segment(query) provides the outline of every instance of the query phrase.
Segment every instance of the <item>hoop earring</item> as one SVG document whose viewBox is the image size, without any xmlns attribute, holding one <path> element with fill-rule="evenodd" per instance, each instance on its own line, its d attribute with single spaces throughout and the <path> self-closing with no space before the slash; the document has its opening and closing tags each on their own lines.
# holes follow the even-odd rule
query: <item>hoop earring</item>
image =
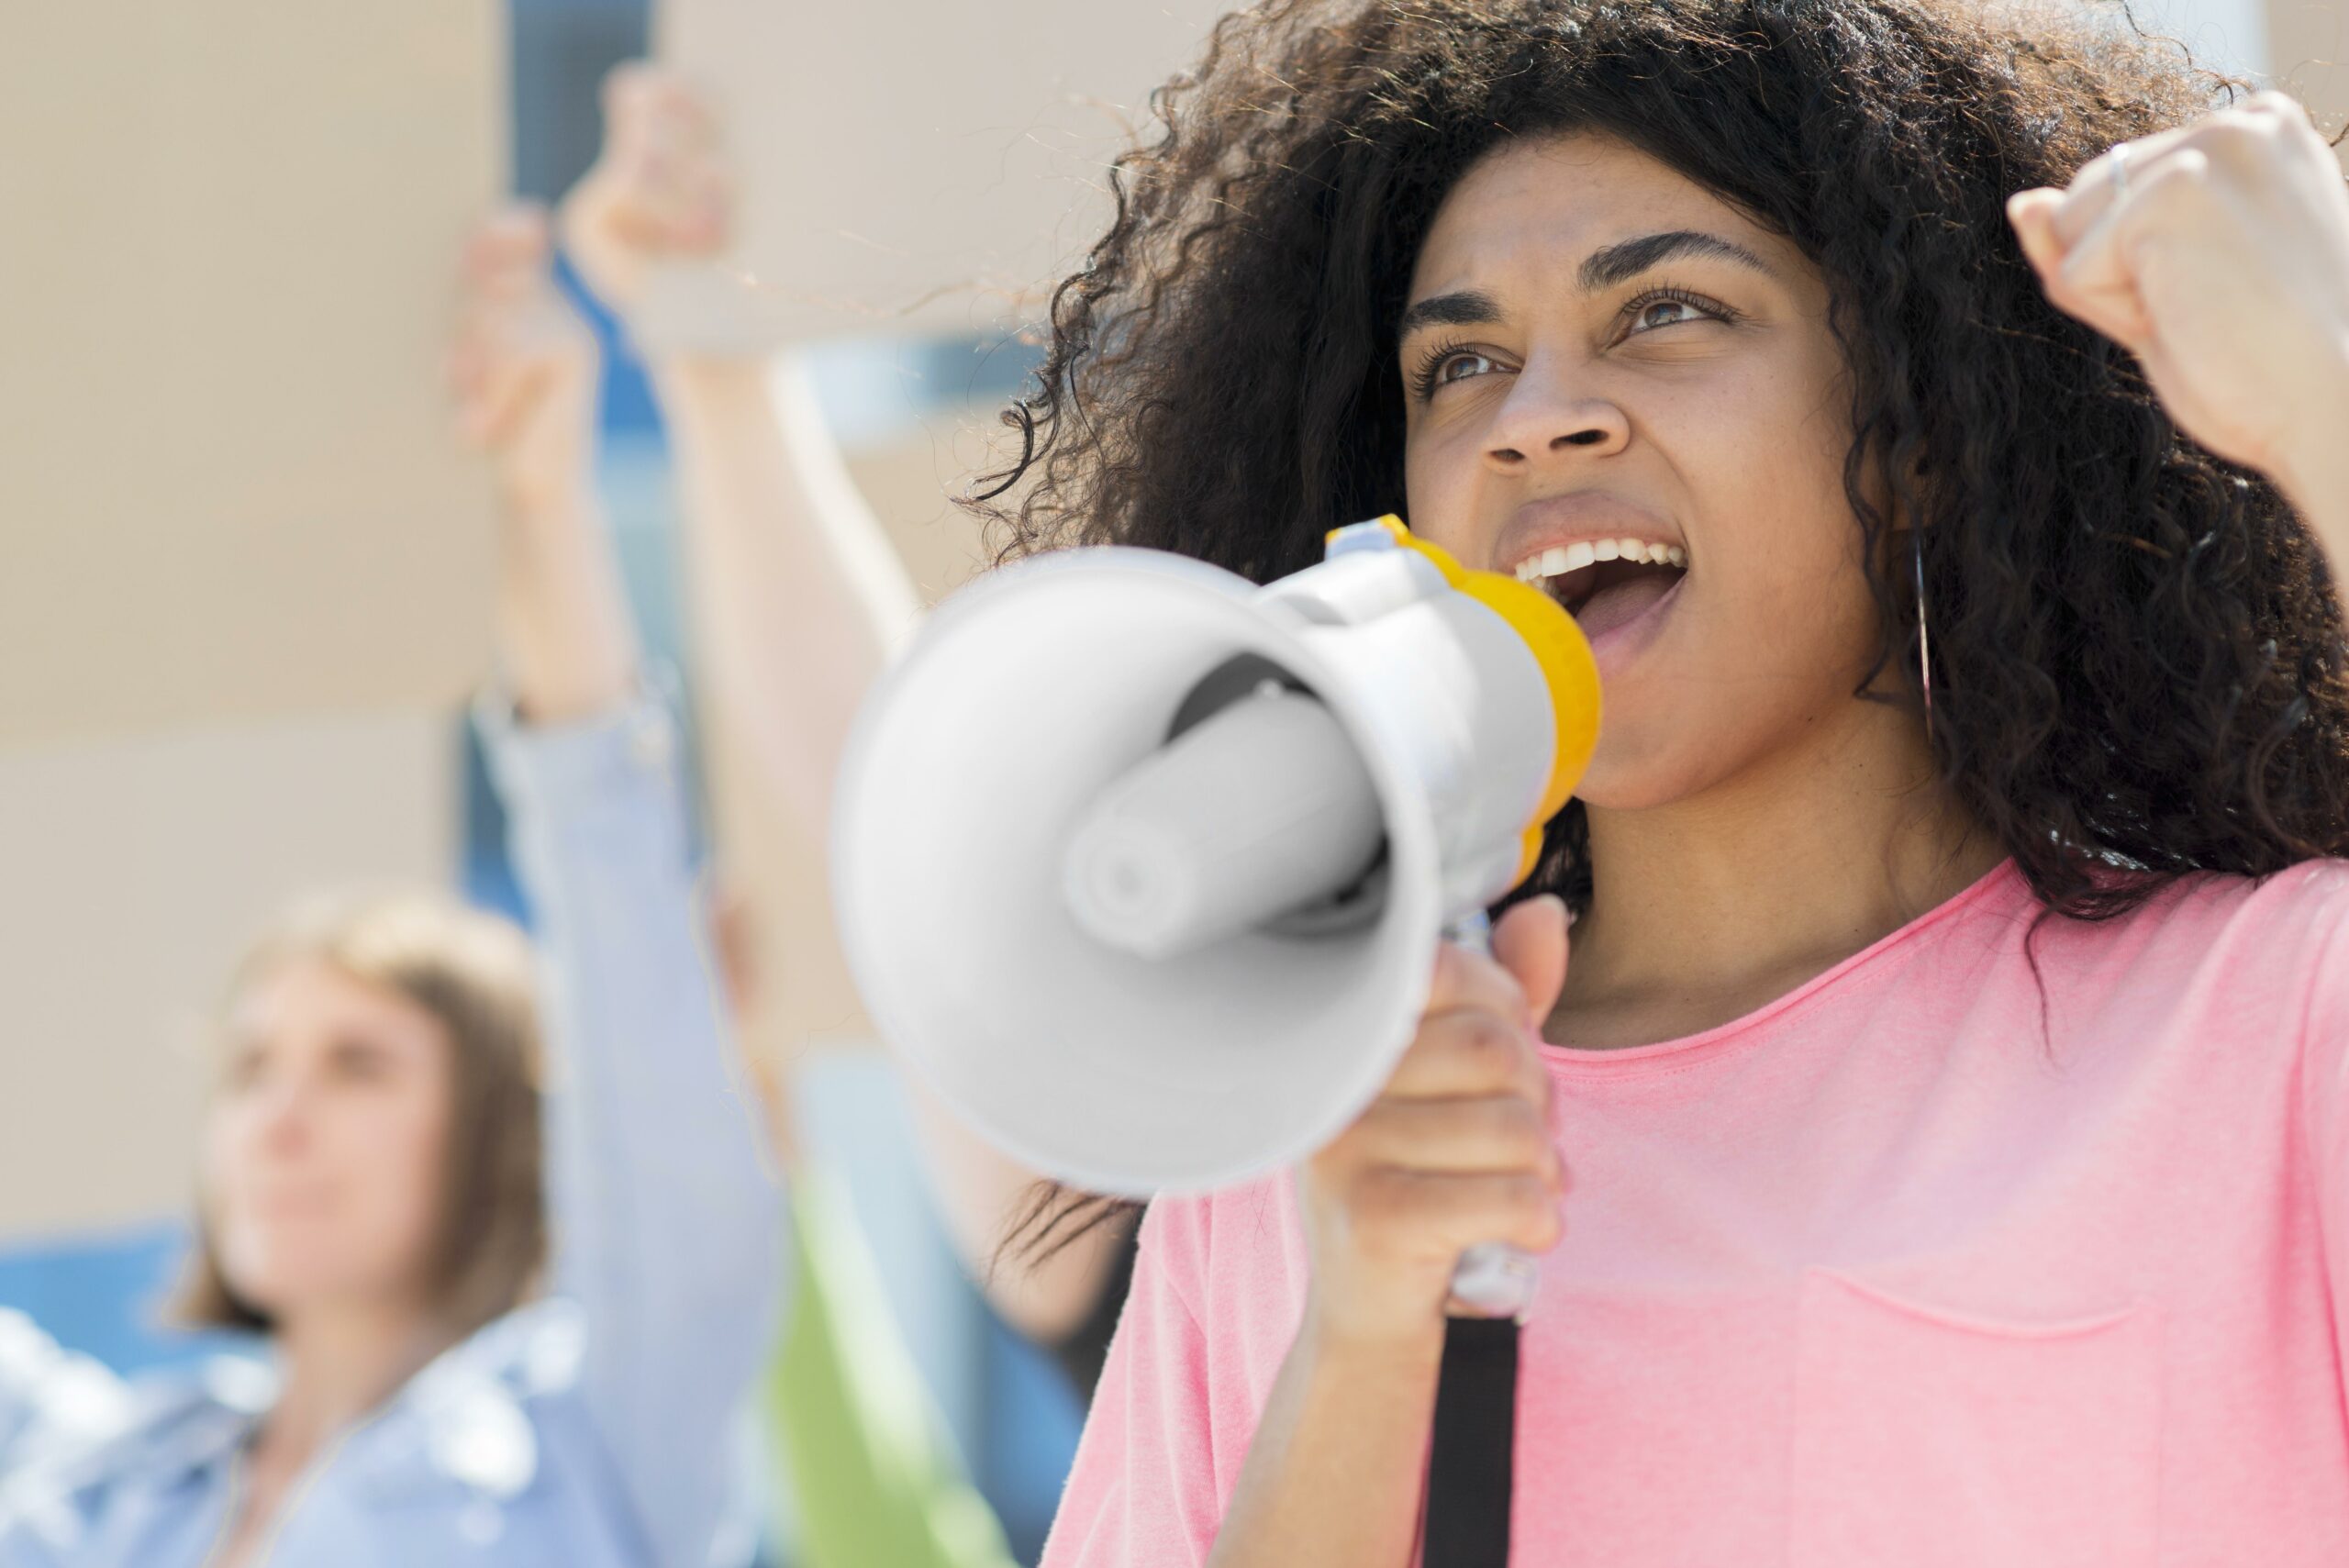
<svg viewBox="0 0 2349 1568">
<path fill-rule="evenodd" d="M 1912 528 L 1912 568 L 1916 596 L 1920 693 L 1929 746 L 1932 740 L 1932 695 L 1921 551 L 1921 528 Z"/>
</svg>

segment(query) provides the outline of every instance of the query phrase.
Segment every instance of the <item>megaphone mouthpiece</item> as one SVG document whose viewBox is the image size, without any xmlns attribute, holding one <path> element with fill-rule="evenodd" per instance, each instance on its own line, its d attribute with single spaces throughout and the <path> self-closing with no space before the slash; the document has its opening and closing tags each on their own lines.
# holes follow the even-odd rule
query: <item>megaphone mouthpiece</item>
<svg viewBox="0 0 2349 1568">
<path fill-rule="evenodd" d="M 1112 784 L 1073 833 L 1063 864 L 1063 891 L 1079 926 L 1110 947 L 1154 960 L 1183 954 L 1331 897 L 1362 880 L 1375 859 L 1383 838 L 1383 818 L 1375 785 L 1345 729 L 1318 699 L 1270 681 L 1181 734 Z"/>
</svg>

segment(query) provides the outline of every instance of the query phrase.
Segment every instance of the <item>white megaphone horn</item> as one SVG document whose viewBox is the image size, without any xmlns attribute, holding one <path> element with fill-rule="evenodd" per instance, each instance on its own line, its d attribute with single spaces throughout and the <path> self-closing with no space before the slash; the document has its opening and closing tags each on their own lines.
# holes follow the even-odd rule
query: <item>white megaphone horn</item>
<svg viewBox="0 0 2349 1568">
<path fill-rule="evenodd" d="M 1065 550 L 989 573 L 943 604 L 863 707 L 844 760 L 833 831 L 834 894 L 845 955 L 879 1031 L 983 1134 L 1032 1168 L 1085 1191 L 1137 1195 L 1221 1186 L 1299 1160 L 1337 1136 L 1377 1094 L 1417 1030 L 1437 943 L 1447 931 L 1481 930 L 1482 911 L 1531 873 L 1545 822 L 1562 807 L 1591 756 L 1600 711 L 1598 673 L 1583 634 L 1550 595 L 1508 575 L 1466 570 L 1389 517 L 1333 531 L 1324 562 L 1265 586 L 1188 558 L 1122 546 Z M 1465 1260 L 1454 1293 L 1468 1308 L 1512 1316 L 1530 1300 L 1531 1265 L 1497 1247 Z"/>
</svg>

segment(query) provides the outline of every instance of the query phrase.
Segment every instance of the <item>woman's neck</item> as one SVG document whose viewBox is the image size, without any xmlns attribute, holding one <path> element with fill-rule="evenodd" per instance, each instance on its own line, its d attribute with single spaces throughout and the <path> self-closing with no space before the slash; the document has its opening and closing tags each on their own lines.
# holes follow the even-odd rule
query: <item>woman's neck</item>
<svg viewBox="0 0 2349 1568">
<path fill-rule="evenodd" d="M 261 1442 L 275 1455 L 298 1468 L 321 1446 L 379 1407 L 455 1339 L 428 1314 L 411 1307 L 368 1305 L 321 1307 L 281 1318 L 275 1339 L 283 1376 L 282 1391 L 263 1427 Z"/>
<path fill-rule="evenodd" d="M 1646 1043 L 1726 1023 L 1792 989 L 1961 891 L 1998 863 L 2005 852 L 1940 780 L 1913 718 L 1884 705 L 1859 705 L 1839 734 L 1776 758 L 1701 795 L 1652 810 L 1588 812 L 1595 896 L 1574 929 L 1567 987 L 1548 1035 L 1564 1044 L 1605 1047 Z"/>
</svg>

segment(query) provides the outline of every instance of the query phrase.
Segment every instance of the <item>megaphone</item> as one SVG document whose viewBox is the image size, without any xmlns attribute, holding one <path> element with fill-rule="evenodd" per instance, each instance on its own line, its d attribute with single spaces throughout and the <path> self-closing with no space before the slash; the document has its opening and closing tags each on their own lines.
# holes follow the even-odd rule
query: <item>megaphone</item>
<svg viewBox="0 0 2349 1568">
<path fill-rule="evenodd" d="M 1187 557 L 1112 545 L 1041 556 L 986 575 L 941 604 L 861 711 L 844 761 L 833 831 L 834 898 L 845 957 L 878 1029 L 978 1131 L 1031 1168 L 1085 1191 L 1137 1196 L 1223 1186 L 1300 1160 L 1334 1138 L 1375 1097 L 1417 1029 L 1439 940 L 1466 928 L 1531 871 L 1544 825 L 1565 803 L 1597 741 L 1600 689 L 1588 643 L 1561 606 L 1537 586 L 1461 565 L 1389 517 L 1333 531 L 1322 562 L 1264 586 Z M 1510 1298 L 1531 1270 L 1493 1258 L 1508 1279 L 1455 1287 Z"/>
</svg>

